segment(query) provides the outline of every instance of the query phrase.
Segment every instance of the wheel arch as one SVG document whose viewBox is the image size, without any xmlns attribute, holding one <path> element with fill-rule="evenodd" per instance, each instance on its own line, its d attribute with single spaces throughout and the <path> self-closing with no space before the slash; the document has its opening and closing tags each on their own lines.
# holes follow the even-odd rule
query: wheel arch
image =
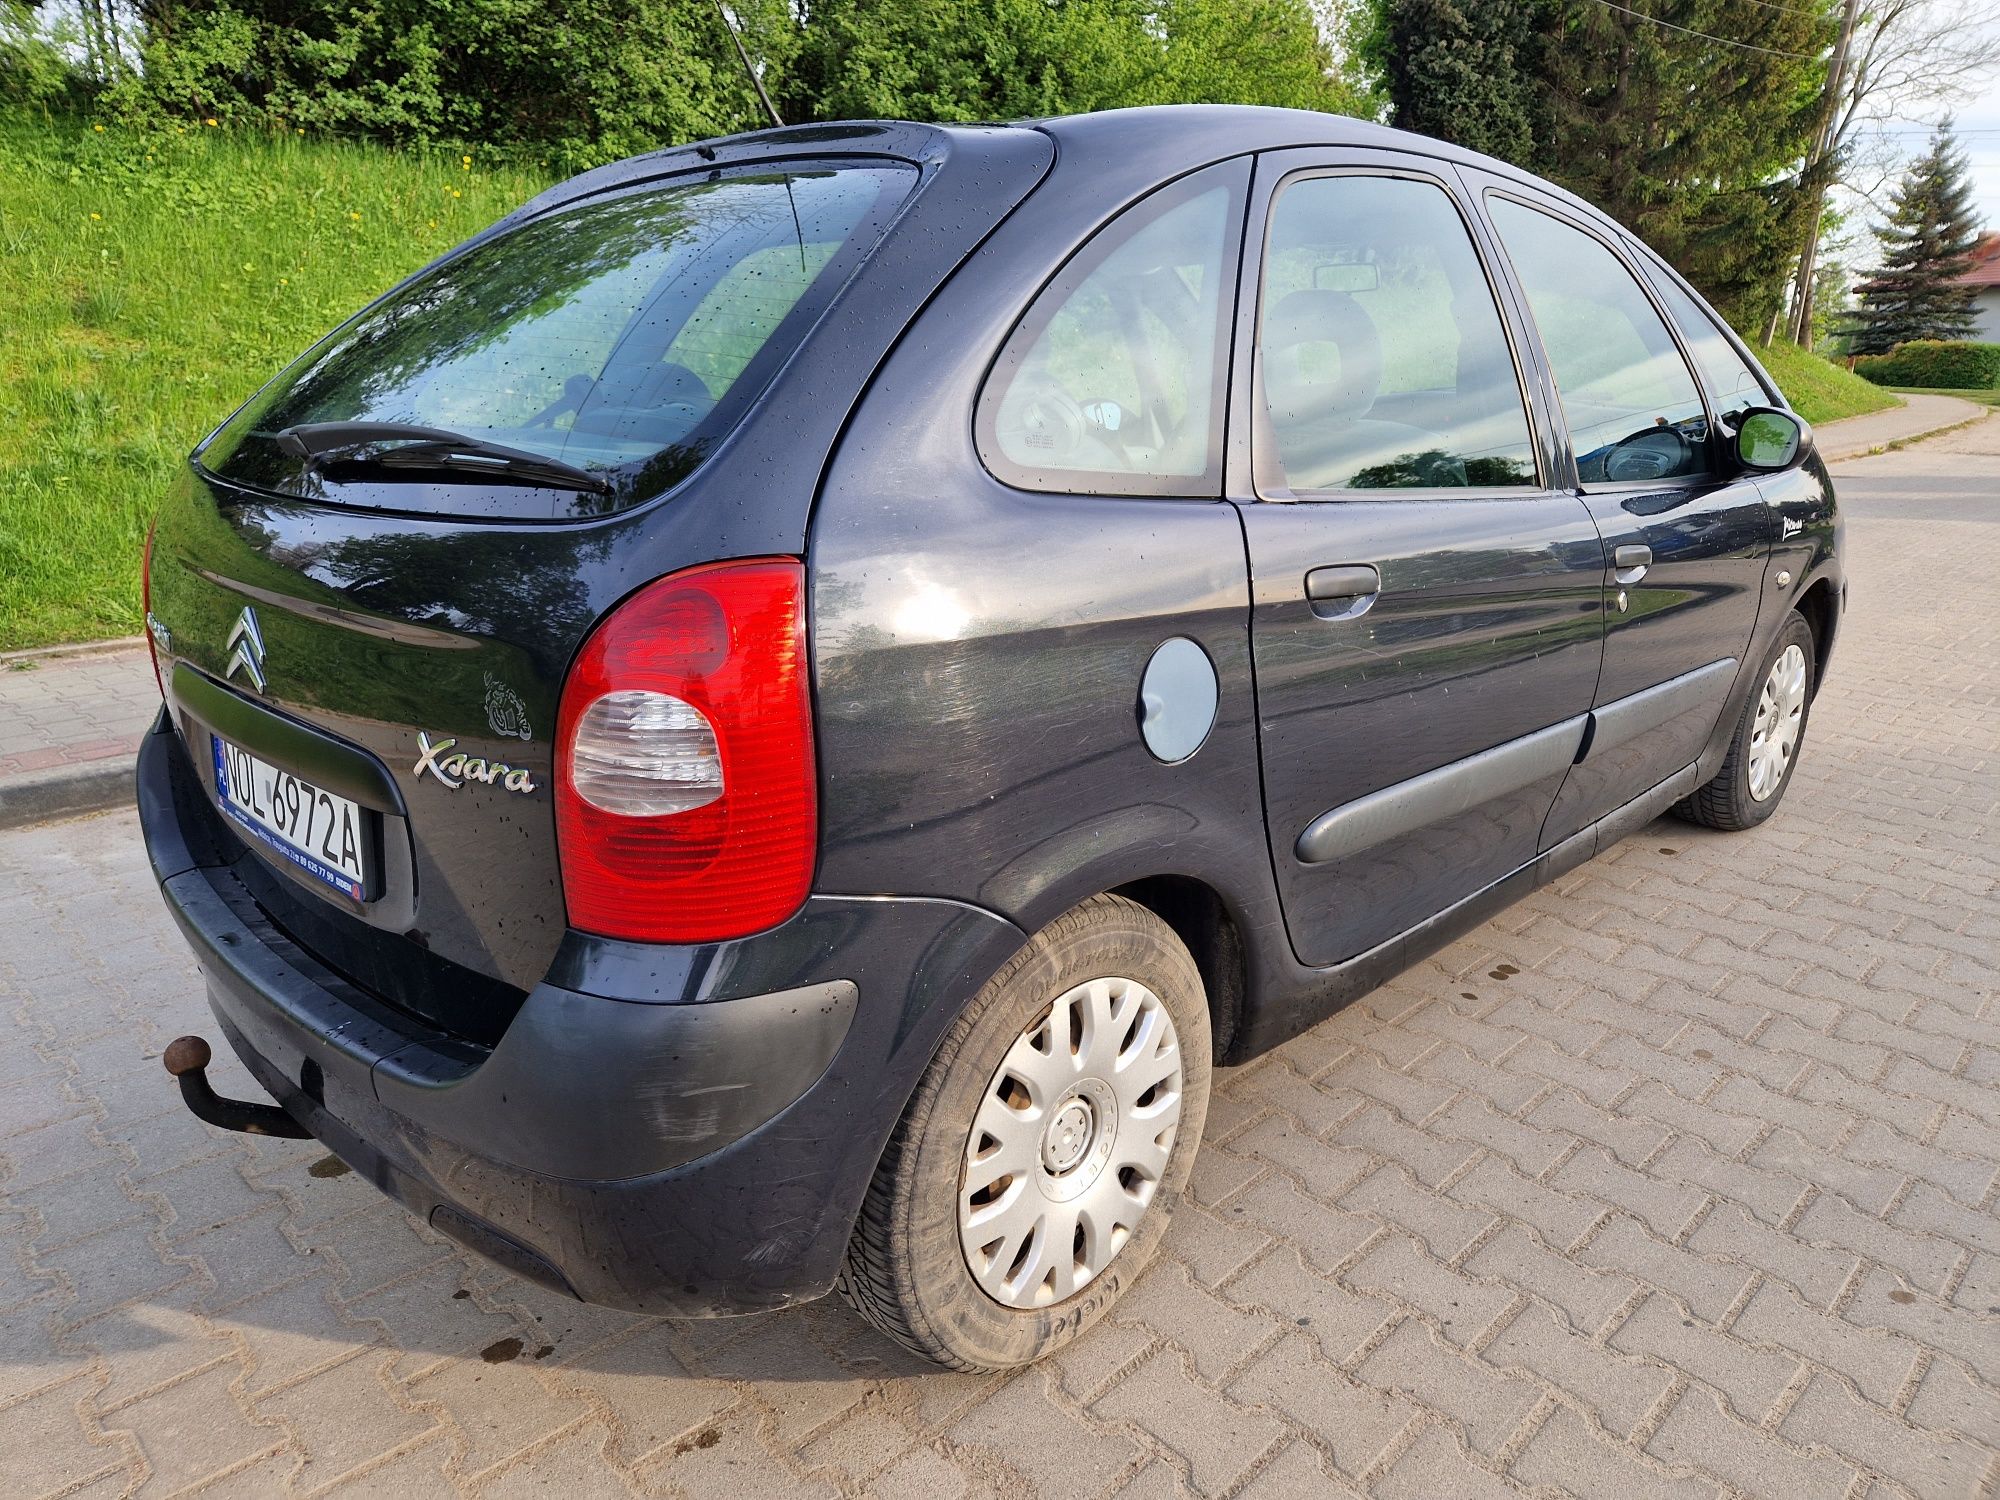
<svg viewBox="0 0 2000 1500">
<path fill-rule="evenodd" d="M 1154 875 L 1112 888 L 1108 893 L 1133 901 L 1163 921 L 1189 949 L 1204 984 L 1210 1013 L 1213 1057 L 1219 1062 L 1228 1055 L 1242 1017 L 1249 983 L 1249 963 L 1240 925 L 1220 891 L 1201 879 L 1185 875 Z"/>
<path fill-rule="evenodd" d="M 1815 696 L 1824 678 L 1839 615 L 1839 601 L 1837 587 L 1832 577 L 1823 575 L 1808 586 L 1793 606 L 1806 621 L 1812 633 L 1814 648 L 1814 690 Z"/>
</svg>

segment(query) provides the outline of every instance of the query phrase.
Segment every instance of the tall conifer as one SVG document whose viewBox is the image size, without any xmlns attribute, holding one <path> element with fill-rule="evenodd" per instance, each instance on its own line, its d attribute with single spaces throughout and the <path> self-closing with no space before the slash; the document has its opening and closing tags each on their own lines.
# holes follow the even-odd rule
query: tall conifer
<svg viewBox="0 0 2000 1500">
<path fill-rule="evenodd" d="M 1884 250 L 1884 263 L 1858 288 L 1858 304 L 1848 331 L 1852 353 L 1886 353 L 1899 343 L 1921 339 L 1953 340 L 1966 338 L 1974 331 L 1973 288 L 1957 283 L 1971 265 L 1971 253 L 1979 234 L 1967 161 L 1946 121 L 1940 126 L 1924 156 L 1912 165 L 1894 194 L 1889 222 L 1877 231 Z"/>
</svg>

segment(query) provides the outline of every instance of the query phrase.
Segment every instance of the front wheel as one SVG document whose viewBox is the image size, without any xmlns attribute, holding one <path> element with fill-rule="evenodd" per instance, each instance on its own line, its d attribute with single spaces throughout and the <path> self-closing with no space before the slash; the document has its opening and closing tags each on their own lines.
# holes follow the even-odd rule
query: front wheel
<svg viewBox="0 0 2000 1500">
<path fill-rule="evenodd" d="M 869 1189 L 839 1283 L 846 1300 L 892 1339 L 940 1364 L 963 1370 L 1004 1369 L 1032 1363 L 1068 1343 L 1102 1316 L 1149 1261 L 1188 1178 L 1205 1116 L 1211 1069 L 1209 1017 L 1199 971 L 1179 938 L 1153 914 L 1124 898 L 1100 895 L 1069 912 L 1041 932 L 981 990 L 947 1036 L 892 1137 Z"/>
<path fill-rule="evenodd" d="M 1801 614 L 1791 612 L 1763 666 L 1759 687 L 1744 708 L 1725 761 L 1715 776 L 1673 809 L 1689 821 L 1729 832 L 1759 825 L 1776 810 L 1793 773 L 1806 728 L 1815 674 L 1815 644 L 1811 629 Z"/>
</svg>

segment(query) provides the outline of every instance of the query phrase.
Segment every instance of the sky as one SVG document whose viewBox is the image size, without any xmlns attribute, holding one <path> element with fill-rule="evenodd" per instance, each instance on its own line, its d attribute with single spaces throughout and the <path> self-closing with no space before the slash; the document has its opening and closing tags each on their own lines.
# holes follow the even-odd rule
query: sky
<svg viewBox="0 0 2000 1500">
<path fill-rule="evenodd" d="M 2000 232 L 2000 76 L 1988 80 L 1977 98 L 1960 104 L 1954 113 L 1954 131 L 1971 166 L 1976 206 L 1988 231 Z M 1896 150 L 1905 160 L 1922 152 L 1929 144 L 1930 125 L 1913 120 L 1896 120 L 1885 127 Z"/>
<path fill-rule="evenodd" d="M 1961 110 L 1955 123 L 1972 166 L 1978 205 L 1987 230 L 2000 232 L 2000 79 L 1990 80 L 1981 98 Z"/>
<path fill-rule="evenodd" d="M 1873 158 L 1877 146 L 1905 163 L 1927 150 L 1934 125 L 1948 111 L 1954 119 L 1954 132 L 1970 164 L 1976 210 L 1988 231 L 2000 232 L 2000 69 L 1975 83 L 1968 94 L 1948 101 L 1916 95 L 1886 101 L 1893 116 L 1864 131 L 1856 143 L 1859 155 Z M 1899 173 L 1892 173 L 1872 202 L 1857 202 L 1851 194 L 1841 206 L 1854 228 L 1882 221 L 1888 211 L 1889 191 Z M 1983 29 L 2000 42 L 2000 4 L 1988 4 L 1975 0 L 1929 0 L 1942 11 L 1957 10 L 1978 17 L 1984 13 Z M 1871 238 L 1864 230 L 1854 236 L 1864 243 L 1856 247 L 1864 264 L 1872 249 Z"/>
</svg>

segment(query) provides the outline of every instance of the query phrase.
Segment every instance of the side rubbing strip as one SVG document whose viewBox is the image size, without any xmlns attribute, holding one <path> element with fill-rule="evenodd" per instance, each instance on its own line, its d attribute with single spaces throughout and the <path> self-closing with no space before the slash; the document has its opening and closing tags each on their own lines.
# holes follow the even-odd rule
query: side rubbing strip
<svg viewBox="0 0 2000 1500">
<path fill-rule="evenodd" d="M 1723 699 L 1736 676 L 1738 661 L 1731 657 L 1704 666 L 1594 710 L 1595 728 L 1590 749 L 1595 755 L 1710 705 L 1719 714 Z"/>
<path fill-rule="evenodd" d="M 1320 815 L 1299 836 L 1294 850 L 1301 863 L 1314 864 L 1350 856 L 1562 773 L 1574 760 L 1589 716 L 1581 715 L 1358 799 Z"/>
</svg>

